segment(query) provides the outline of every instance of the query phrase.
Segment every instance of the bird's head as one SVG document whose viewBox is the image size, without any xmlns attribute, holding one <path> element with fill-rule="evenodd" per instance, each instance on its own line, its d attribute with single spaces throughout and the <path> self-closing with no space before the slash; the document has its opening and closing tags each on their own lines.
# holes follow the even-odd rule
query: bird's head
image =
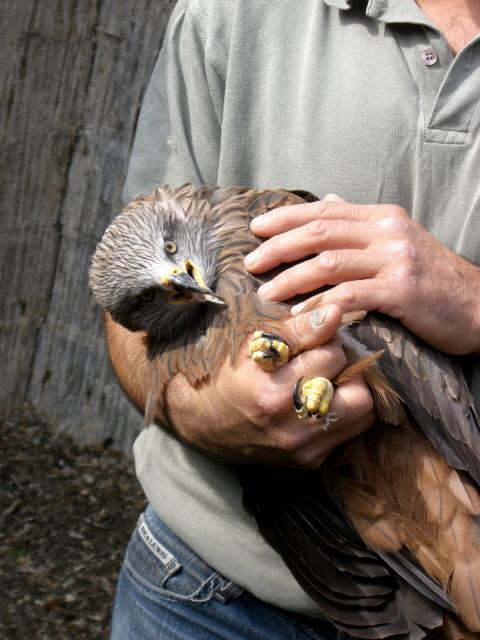
<svg viewBox="0 0 480 640">
<path fill-rule="evenodd" d="M 206 215 L 190 216 L 175 199 L 159 190 L 154 195 L 135 201 L 116 217 L 107 229 L 93 256 L 89 274 L 91 289 L 97 301 L 115 320 L 131 330 L 144 330 L 151 336 L 167 340 L 180 334 L 194 324 L 201 312 L 200 305 L 224 305 L 224 300 L 215 294 L 217 251 Z"/>
</svg>

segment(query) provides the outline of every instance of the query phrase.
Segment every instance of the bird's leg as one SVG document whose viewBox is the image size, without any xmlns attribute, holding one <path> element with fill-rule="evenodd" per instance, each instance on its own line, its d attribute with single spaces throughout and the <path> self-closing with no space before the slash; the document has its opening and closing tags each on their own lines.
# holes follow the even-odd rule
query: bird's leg
<svg viewBox="0 0 480 640">
<path fill-rule="evenodd" d="M 322 421 L 322 425 L 326 430 L 332 422 L 337 421 L 337 416 L 334 412 L 329 412 L 330 403 L 332 399 L 334 390 L 332 383 L 328 379 L 321 377 L 315 378 L 305 381 L 303 377 L 296 382 L 293 394 L 293 402 L 296 411 L 300 419 L 315 416 Z"/>
<path fill-rule="evenodd" d="M 256 331 L 249 343 L 249 354 L 252 359 L 256 363 L 265 371 L 270 372 L 282 366 L 288 362 L 290 358 L 290 350 L 288 344 L 279 336 L 269 333 L 261 331 Z"/>
</svg>

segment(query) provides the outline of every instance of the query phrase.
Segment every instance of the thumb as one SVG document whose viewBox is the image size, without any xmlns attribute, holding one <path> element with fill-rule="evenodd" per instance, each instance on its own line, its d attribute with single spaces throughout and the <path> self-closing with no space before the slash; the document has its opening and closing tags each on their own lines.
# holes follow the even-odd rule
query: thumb
<svg viewBox="0 0 480 640">
<path fill-rule="evenodd" d="M 326 343 L 334 337 L 341 320 L 342 314 L 340 307 L 334 304 L 330 304 L 316 308 L 312 311 L 296 315 L 285 322 L 285 327 L 284 336 L 288 343 L 292 352 L 291 355 L 296 355 L 301 352 L 311 349 Z"/>
</svg>

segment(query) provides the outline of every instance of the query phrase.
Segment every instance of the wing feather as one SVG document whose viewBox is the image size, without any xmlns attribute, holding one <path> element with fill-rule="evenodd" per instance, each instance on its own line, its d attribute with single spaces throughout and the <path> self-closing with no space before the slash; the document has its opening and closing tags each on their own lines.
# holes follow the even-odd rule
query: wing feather
<svg viewBox="0 0 480 640">
<path fill-rule="evenodd" d="M 386 350 L 378 364 L 396 391 L 403 399 L 409 411 L 425 435 L 443 459 L 454 468 L 468 472 L 475 482 L 480 486 L 480 429 L 479 418 L 473 397 L 464 378 L 460 360 L 449 357 L 437 351 L 412 334 L 399 323 L 378 314 L 369 314 L 362 323 L 353 324 L 346 330 L 370 350 L 376 351 L 382 348 Z"/>
</svg>

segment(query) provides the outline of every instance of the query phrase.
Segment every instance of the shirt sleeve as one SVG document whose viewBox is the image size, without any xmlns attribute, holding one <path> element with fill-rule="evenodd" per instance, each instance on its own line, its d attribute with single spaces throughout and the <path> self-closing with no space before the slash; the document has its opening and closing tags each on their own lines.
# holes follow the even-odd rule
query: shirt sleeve
<svg viewBox="0 0 480 640">
<path fill-rule="evenodd" d="M 177 186 L 188 182 L 196 185 L 217 183 L 218 163 L 220 144 L 220 128 L 224 82 L 218 70 L 208 61 L 206 40 L 199 23 L 190 10 L 189 0 L 180 0 L 172 13 L 162 48 L 147 89 L 140 114 L 123 193 L 123 202 L 128 202 L 140 195 L 152 192 L 156 188 L 166 184 Z"/>
</svg>

